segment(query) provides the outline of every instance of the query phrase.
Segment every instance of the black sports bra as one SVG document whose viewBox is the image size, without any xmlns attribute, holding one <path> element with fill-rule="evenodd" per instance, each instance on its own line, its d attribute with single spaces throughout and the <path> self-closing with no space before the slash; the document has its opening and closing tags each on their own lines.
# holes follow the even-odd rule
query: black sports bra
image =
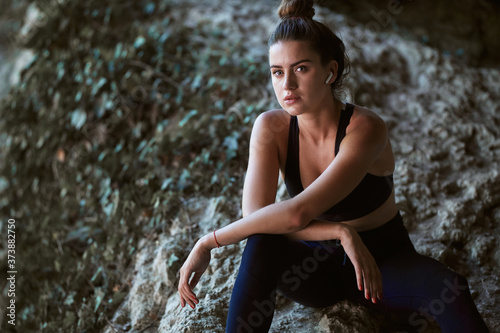
<svg viewBox="0 0 500 333">
<path fill-rule="evenodd" d="M 351 220 L 362 217 L 372 212 L 382 205 L 392 193 L 393 185 L 393 175 L 383 176 L 377 176 L 367 173 L 359 185 L 349 194 L 342 200 L 316 218 L 338 222 Z M 290 121 L 287 156 L 285 171 L 285 183 L 289 194 L 293 197 L 304 190 L 301 182 L 299 164 L 299 130 L 297 116 L 292 116 Z M 346 109 L 341 111 L 336 137 L 335 150 L 335 156 L 337 156 L 342 139 L 346 136 L 346 129 L 349 124 L 354 108 L 353 104 L 346 104 Z"/>
</svg>

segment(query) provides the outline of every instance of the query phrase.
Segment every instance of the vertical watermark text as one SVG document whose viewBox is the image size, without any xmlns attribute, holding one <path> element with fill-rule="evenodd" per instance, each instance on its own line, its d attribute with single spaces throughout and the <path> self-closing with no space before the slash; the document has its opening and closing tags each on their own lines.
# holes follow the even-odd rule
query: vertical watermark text
<svg viewBox="0 0 500 333">
<path fill-rule="evenodd" d="M 8 299 L 7 311 L 8 323 L 15 326 L 16 324 L 16 276 L 17 272 L 16 267 L 16 231 L 15 233 L 16 225 L 16 221 L 13 219 L 9 219 L 7 226 L 7 285 L 8 289 L 7 293 Z"/>
</svg>

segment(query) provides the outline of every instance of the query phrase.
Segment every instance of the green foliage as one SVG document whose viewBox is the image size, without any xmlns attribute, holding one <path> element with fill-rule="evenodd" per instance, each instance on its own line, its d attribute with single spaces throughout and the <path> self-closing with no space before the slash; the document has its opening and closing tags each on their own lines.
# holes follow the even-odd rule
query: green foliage
<svg viewBox="0 0 500 333">
<path fill-rule="evenodd" d="M 24 331 L 63 332 L 91 332 L 103 327 L 126 295 L 129 287 L 126 273 L 141 238 L 148 234 L 163 231 L 177 215 L 184 199 L 190 196 L 226 195 L 234 204 L 238 199 L 247 156 L 249 125 L 262 109 L 256 104 L 240 103 L 241 108 L 228 109 L 246 97 L 242 94 L 250 87 L 267 81 L 267 69 L 245 57 L 246 51 L 241 42 L 232 40 L 220 30 L 205 22 L 191 28 L 184 26 L 182 18 L 171 15 L 172 5 L 168 0 L 142 0 L 84 1 L 37 0 L 36 4 L 43 9 L 44 18 L 22 42 L 36 52 L 35 59 L 23 73 L 21 81 L 2 102 L 0 108 L 2 138 L 0 148 L 3 158 L 0 173 L 0 212 L 2 219 L 15 218 L 18 224 L 18 282 L 17 309 L 19 324 Z M 169 265 L 180 259 L 174 256 L 169 259 Z M 244 73 L 246 80 L 234 80 Z"/>
</svg>

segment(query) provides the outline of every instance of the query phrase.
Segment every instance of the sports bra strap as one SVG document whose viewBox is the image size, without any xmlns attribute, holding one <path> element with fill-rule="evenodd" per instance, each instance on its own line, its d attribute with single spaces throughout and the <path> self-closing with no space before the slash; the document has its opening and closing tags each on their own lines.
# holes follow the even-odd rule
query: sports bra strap
<svg viewBox="0 0 500 333">
<path fill-rule="evenodd" d="M 354 108 L 353 104 L 346 103 L 346 107 L 344 111 L 342 109 L 339 121 L 338 129 L 336 134 L 335 149 L 335 156 L 338 154 L 341 142 L 345 136 L 346 134 L 346 129 L 350 122 L 350 119 L 353 113 Z"/>
</svg>

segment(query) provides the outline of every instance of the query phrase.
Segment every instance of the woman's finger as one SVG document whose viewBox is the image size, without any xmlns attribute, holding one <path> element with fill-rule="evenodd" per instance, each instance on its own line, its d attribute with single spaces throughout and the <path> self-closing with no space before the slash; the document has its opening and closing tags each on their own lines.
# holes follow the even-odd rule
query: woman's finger
<svg viewBox="0 0 500 333">
<path fill-rule="evenodd" d="M 372 292 L 371 296 L 372 298 L 372 302 L 375 303 L 377 302 L 377 299 L 382 299 L 382 279 L 380 271 L 375 263 L 373 266 L 373 271 L 372 288 Z"/>
<path fill-rule="evenodd" d="M 186 307 L 185 306 L 185 302 L 181 294 L 179 294 L 180 302 L 182 308 Z"/>
<path fill-rule="evenodd" d="M 364 288 L 365 294 L 365 299 L 370 299 L 370 295 L 372 291 L 372 285 L 369 271 L 365 269 L 363 273 L 364 282 L 365 290 Z"/>
<path fill-rule="evenodd" d="M 376 275 L 374 271 L 373 274 L 373 275 L 370 281 L 370 291 L 369 295 L 370 299 L 373 303 L 376 303 L 377 291 L 377 286 Z"/>
<path fill-rule="evenodd" d="M 380 277 L 377 265 L 374 262 L 373 266 L 373 270 L 372 287 L 372 294 L 371 292 L 372 302 L 374 303 L 378 302 L 377 301 L 379 290 L 379 283 Z"/>
<path fill-rule="evenodd" d="M 375 276 L 374 272 L 370 269 L 367 273 L 368 282 L 369 286 L 367 296 L 369 297 L 365 298 L 373 302 L 373 298 L 376 297 L 375 288 Z"/>
<path fill-rule="evenodd" d="M 375 304 L 379 296 L 381 288 L 380 289 L 381 283 L 380 274 L 378 268 L 374 262 L 373 264 L 369 264 L 364 267 L 363 273 L 363 277 L 365 286 L 364 295 L 365 299 L 372 301 Z"/>
<path fill-rule="evenodd" d="M 378 289 L 377 285 L 378 283 L 376 279 L 376 277 L 374 277 L 371 282 L 372 286 L 371 293 L 370 292 L 371 300 L 374 303 L 378 302 L 377 301 L 378 293 Z"/>
<path fill-rule="evenodd" d="M 358 290 L 362 291 L 363 289 L 363 275 L 359 266 L 358 263 L 353 263 L 355 270 L 356 278 L 357 282 Z"/>
<path fill-rule="evenodd" d="M 379 299 L 382 299 L 383 289 L 382 279 L 382 275 L 378 266 L 379 265 L 376 265 L 377 281 L 377 295 Z"/>
</svg>

